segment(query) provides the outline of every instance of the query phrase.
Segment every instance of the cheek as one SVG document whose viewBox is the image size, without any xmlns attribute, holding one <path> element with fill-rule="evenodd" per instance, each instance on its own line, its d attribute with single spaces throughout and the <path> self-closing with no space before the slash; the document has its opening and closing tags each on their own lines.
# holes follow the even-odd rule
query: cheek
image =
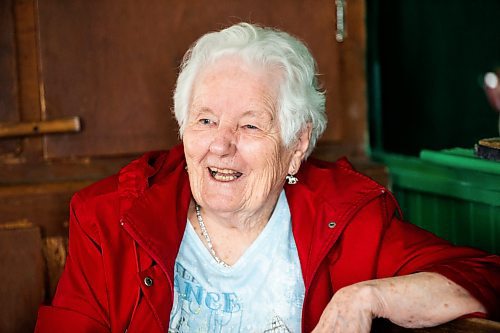
<svg viewBox="0 0 500 333">
<path fill-rule="evenodd" d="M 207 147 L 206 140 L 201 140 L 196 138 L 196 135 L 191 135 L 191 133 L 185 133 L 189 135 L 184 135 L 183 142 L 185 158 L 187 163 L 188 173 L 192 191 L 197 192 L 201 190 L 202 186 L 203 175 L 204 169 L 202 162 L 207 152 Z"/>
<path fill-rule="evenodd" d="M 208 140 L 199 139 L 194 133 L 186 131 L 183 137 L 183 143 L 186 160 L 188 164 L 192 166 L 194 163 L 199 162 L 204 155 L 205 155 L 208 148 L 207 144 Z"/>
<path fill-rule="evenodd" d="M 290 161 L 290 155 L 281 146 L 281 141 L 272 137 L 269 140 L 265 140 L 257 143 L 255 142 L 242 145 L 245 152 L 244 155 L 254 171 L 256 176 L 254 180 L 260 185 L 270 188 L 282 182 L 288 171 L 288 165 Z"/>
<path fill-rule="evenodd" d="M 205 155 L 204 151 L 206 151 L 203 140 L 198 140 L 193 136 L 185 133 L 183 140 L 184 152 L 186 160 L 187 165 L 187 169 L 189 180 L 190 185 L 193 196 L 197 202 L 201 202 L 202 198 L 201 193 L 203 186 L 202 187 L 203 173 L 203 168 L 200 163 Z"/>
</svg>

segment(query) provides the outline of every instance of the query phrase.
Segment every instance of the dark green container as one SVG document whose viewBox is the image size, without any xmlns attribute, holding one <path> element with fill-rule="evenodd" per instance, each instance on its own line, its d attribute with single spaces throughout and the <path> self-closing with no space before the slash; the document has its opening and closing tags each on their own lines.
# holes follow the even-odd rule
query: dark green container
<svg viewBox="0 0 500 333">
<path fill-rule="evenodd" d="M 500 162 L 489 161 L 480 159 L 474 156 L 472 149 L 454 149 L 439 151 L 422 151 L 419 158 L 406 156 L 385 154 L 379 157 L 389 168 L 391 179 L 391 188 L 399 202 L 403 211 L 405 219 L 446 239 L 455 244 L 476 247 L 494 253 L 500 253 Z"/>
</svg>

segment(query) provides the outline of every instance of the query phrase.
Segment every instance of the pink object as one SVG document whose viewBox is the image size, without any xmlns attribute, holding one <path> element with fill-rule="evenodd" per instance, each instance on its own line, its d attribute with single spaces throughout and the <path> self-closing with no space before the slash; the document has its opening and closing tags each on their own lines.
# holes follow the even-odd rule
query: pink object
<svg viewBox="0 0 500 333">
<path fill-rule="evenodd" d="M 492 107 L 498 112 L 500 112 L 500 89 L 499 76 L 500 70 L 495 73 L 491 72 L 485 74 L 484 81 L 484 89 L 486 93 L 489 102 Z"/>
</svg>

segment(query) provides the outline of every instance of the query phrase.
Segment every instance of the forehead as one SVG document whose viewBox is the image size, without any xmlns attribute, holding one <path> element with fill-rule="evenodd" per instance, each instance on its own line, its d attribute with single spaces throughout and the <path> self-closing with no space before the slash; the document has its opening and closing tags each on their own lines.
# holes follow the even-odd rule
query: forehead
<svg viewBox="0 0 500 333">
<path fill-rule="evenodd" d="M 278 69 L 261 65 L 251 64 L 238 57 L 230 56 L 226 56 L 211 63 L 201 70 L 194 81 L 191 106 L 209 107 L 206 103 L 222 107 L 225 104 L 230 103 L 234 106 L 238 105 L 249 108 L 262 107 L 263 104 L 274 109 L 279 93 L 279 88 L 282 74 Z"/>
</svg>

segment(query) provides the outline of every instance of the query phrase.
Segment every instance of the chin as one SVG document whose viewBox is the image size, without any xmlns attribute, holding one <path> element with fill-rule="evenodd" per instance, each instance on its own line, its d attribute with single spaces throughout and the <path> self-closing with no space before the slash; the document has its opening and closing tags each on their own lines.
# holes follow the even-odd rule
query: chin
<svg viewBox="0 0 500 333">
<path fill-rule="evenodd" d="M 245 190 L 245 186 L 244 182 L 240 179 L 234 181 L 228 182 L 221 182 L 217 181 L 210 177 L 203 182 L 200 193 L 201 197 L 206 204 L 210 203 L 210 206 L 232 206 L 238 203 L 242 203 L 243 195 Z"/>
<path fill-rule="evenodd" d="M 227 212 L 234 212 L 241 209 L 242 205 L 240 202 L 236 201 L 234 196 L 232 197 L 222 195 L 218 196 L 203 197 L 205 206 L 211 210 L 222 213 Z"/>
</svg>

